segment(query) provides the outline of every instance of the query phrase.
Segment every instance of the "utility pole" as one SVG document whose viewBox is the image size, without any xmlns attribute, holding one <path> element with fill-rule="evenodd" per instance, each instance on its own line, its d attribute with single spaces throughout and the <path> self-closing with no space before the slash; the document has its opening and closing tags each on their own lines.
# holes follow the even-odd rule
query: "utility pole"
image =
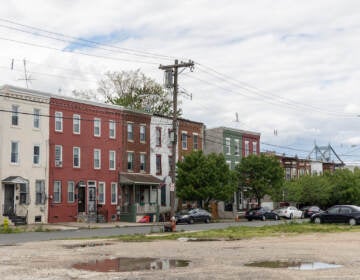
<svg viewBox="0 0 360 280">
<path fill-rule="evenodd" d="M 178 69 L 188 67 L 192 70 L 194 66 L 194 62 L 190 60 L 187 62 L 181 62 L 180 65 L 176 59 L 174 65 L 159 65 L 159 69 L 167 71 L 172 71 L 174 79 L 173 86 L 173 104 L 172 127 L 173 140 L 172 145 L 172 159 L 170 168 L 170 172 L 172 181 L 170 188 L 170 203 L 171 211 L 170 213 L 171 217 L 174 216 L 175 209 L 175 191 L 176 171 L 175 173 L 176 165 L 176 149 L 178 141 L 177 130 L 177 118 L 178 110 L 177 106 L 178 90 L 178 76 L 179 72 Z"/>
</svg>

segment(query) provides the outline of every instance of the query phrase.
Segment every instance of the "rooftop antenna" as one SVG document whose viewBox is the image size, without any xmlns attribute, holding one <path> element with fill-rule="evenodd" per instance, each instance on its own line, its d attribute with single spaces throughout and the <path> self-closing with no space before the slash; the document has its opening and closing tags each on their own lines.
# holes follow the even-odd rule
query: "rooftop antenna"
<svg viewBox="0 0 360 280">
<path fill-rule="evenodd" d="M 26 82 L 26 87 L 29 88 L 29 82 L 32 82 L 30 81 L 35 80 L 31 78 L 30 75 L 28 75 L 26 67 L 26 59 L 23 59 L 24 71 L 24 79 L 17 79 L 20 80 L 25 80 Z M 12 66 L 13 68 L 13 64 L 12 62 Z"/>
</svg>

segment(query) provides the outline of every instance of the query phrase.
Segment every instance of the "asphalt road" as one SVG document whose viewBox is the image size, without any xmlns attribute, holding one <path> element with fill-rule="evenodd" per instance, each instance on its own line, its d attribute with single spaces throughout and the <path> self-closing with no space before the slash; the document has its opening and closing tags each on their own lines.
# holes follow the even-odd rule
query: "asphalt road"
<svg viewBox="0 0 360 280">
<path fill-rule="evenodd" d="M 64 239 L 81 238 L 104 237 L 133 234 L 147 234 L 160 231 L 160 226 L 150 225 L 138 226 L 106 228 L 89 229 L 67 230 L 60 231 L 40 232 L 30 232 L 7 234 L 0 234 L 0 246 L 13 245 L 21 243 L 37 241 L 43 241 Z M 274 225 L 287 222 L 285 219 L 280 221 L 272 221 L 232 222 L 224 222 L 204 224 L 191 224 L 193 225 L 181 224 L 177 225 L 176 230 L 181 231 L 206 230 L 211 229 L 219 229 L 226 228 L 230 226 L 255 226 Z M 297 220 L 299 223 L 307 220 Z"/>
</svg>

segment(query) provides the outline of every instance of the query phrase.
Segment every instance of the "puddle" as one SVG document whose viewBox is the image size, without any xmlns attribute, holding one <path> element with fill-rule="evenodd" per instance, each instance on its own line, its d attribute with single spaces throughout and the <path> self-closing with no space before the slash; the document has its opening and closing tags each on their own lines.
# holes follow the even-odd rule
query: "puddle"
<svg viewBox="0 0 360 280">
<path fill-rule="evenodd" d="M 293 261 L 295 262 L 277 261 L 262 261 L 260 262 L 256 262 L 245 264 L 245 266 L 255 267 L 276 268 L 285 268 L 295 270 L 313 270 L 330 269 L 339 268 L 343 266 L 329 263 L 317 262 L 299 262 Z"/>
<path fill-rule="evenodd" d="M 90 247 L 104 246 L 109 245 L 113 245 L 113 243 L 85 243 L 83 244 L 78 244 L 66 245 L 62 246 L 67 249 L 83 248 Z"/>
<path fill-rule="evenodd" d="M 217 241 L 221 241 L 221 239 L 211 238 L 195 238 L 181 237 L 177 239 L 178 241 L 183 242 L 200 242 Z"/>
<path fill-rule="evenodd" d="M 153 270 L 168 270 L 173 268 L 182 267 L 187 267 L 191 261 L 185 260 L 168 259 L 146 258 L 125 258 L 120 258 L 99 260 L 93 261 L 86 263 L 78 263 L 72 266 L 73 268 L 83 270 L 102 272 L 121 272 L 130 271 Z"/>
</svg>

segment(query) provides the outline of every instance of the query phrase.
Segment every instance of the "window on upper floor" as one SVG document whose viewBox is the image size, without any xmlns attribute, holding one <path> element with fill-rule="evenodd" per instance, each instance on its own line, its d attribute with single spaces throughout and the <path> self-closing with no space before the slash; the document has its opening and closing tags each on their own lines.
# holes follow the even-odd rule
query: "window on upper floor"
<svg viewBox="0 0 360 280">
<path fill-rule="evenodd" d="M 234 155 L 239 156 L 240 154 L 240 143 L 239 139 L 234 139 Z"/>
<path fill-rule="evenodd" d="M 94 118 L 94 136 L 99 137 L 101 136 L 101 119 L 99 118 Z"/>
<path fill-rule="evenodd" d="M 60 132 L 64 131 L 63 130 L 63 113 L 61 112 L 55 112 L 55 131 Z"/>
<path fill-rule="evenodd" d="M 128 141 L 132 141 L 134 140 L 133 127 L 133 123 L 128 123 L 127 126 L 127 135 Z"/>
<path fill-rule="evenodd" d="M 80 134 L 81 126 L 81 119 L 80 115 L 76 114 L 74 114 L 73 117 L 73 133 L 76 134 Z"/>
<path fill-rule="evenodd" d="M 187 132 L 182 132 L 181 137 L 182 149 L 186 150 L 188 145 L 187 142 Z"/>
<path fill-rule="evenodd" d="M 161 147 L 161 129 L 160 127 L 156 127 L 156 145 L 157 147 Z"/>
<path fill-rule="evenodd" d="M 101 169 L 101 150 L 99 149 L 94 149 L 94 169 Z"/>
<path fill-rule="evenodd" d="M 193 150 L 198 150 L 198 134 L 193 134 Z"/>
<path fill-rule="evenodd" d="M 116 159 L 116 151 L 110 150 L 109 153 L 109 170 L 115 170 L 116 168 L 116 163 L 115 165 Z"/>
<path fill-rule="evenodd" d="M 133 171 L 134 167 L 134 153 L 132 152 L 128 152 L 127 154 L 128 170 L 129 171 Z"/>
<path fill-rule="evenodd" d="M 140 125 L 140 142 L 145 142 L 146 140 L 146 126 L 144 125 Z"/>
<path fill-rule="evenodd" d="M 249 149 L 249 142 L 247 139 L 245 142 L 245 157 L 249 155 L 250 150 Z"/>
<path fill-rule="evenodd" d="M 256 155 L 258 153 L 257 150 L 257 141 L 253 141 L 252 143 L 252 147 L 253 149 L 252 153 Z"/>
<path fill-rule="evenodd" d="M 19 162 L 19 143 L 16 141 L 12 141 L 11 144 L 11 163 L 14 164 L 18 164 Z"/>
<path fill-rule="evenodd" d="M 15 105 L 12 105 L 12 115 L 11 122 L 12 126 L 18 126 L 19 124 L 19 106 Z"/>
<path fill-rule="evenodd" d="M 157 154 L 156 157 L 156 175 L 162 175 L 162 168 L 161 155 Z"/>
<path fill-rule="evenodd" d="M 40 127 L 40 109 L 38 109 L 34 108 L 33 111 L 33 127 L 37 129 L 41 128 Z"/>
<path fill-rule="evenodd" d="M 60 145 L 55 145 L 55 166 L 57 167 L 61 167 L 62 165 L 63 158 L 62 153 L 62 146 Z"/>
<path fill-rule="evenodd" d="M 140 171 L 145 172 L 146 170 L 146 154 L 141 153 L 140 156 Z"/>
<path fill-rule="evenodd" d="M 109 138 L 114 139 L 116 138 L 116 125 L 115 121 L 111 120 L 109 122 Z"/>
<path fill-rule="evenodd" d="M 73 167 L 76 168 L 80 168 L 81 159 L 80 154 L 80 147 L 73 147 Z"/>
<path fill-rule="evenodd" d="M 33 164 L 35 165 L 39 165 L 40 163 L 40 145 L 34 145 L 33 148 Z"/>
<path fill-rule="evenodd" d="M 231 153 L 230 138 L 225 138 L 225 153 L 226 155 L 230 155 Z"/>
</svg>

